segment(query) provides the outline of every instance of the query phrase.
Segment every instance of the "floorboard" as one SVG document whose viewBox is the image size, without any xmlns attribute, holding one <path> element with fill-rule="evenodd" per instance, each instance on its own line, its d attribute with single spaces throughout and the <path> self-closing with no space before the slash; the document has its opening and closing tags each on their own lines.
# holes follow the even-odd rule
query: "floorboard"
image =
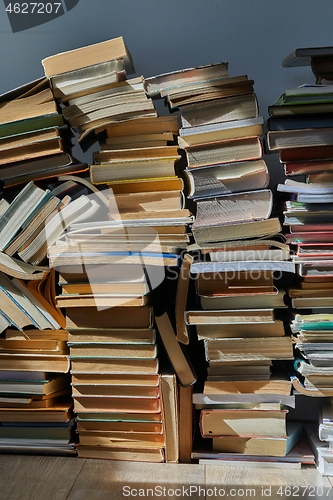
<svg viewBox="0 0 333 500">
<path fill-rule="evenodd" d="M 14 455 L 0 455 L 0 500 L 66 500 L 71 489 L 81 469 L 84 465 L 84 460 L 79 460 L 73 457 L 28 456 Z"/>
<path fill-rule="evenodd" d="M 88 460 L 76 458 L 10 455 L 0 455 L 0 500 L 115 500 L 129 498 L 161 498 L 173 500 L 177 498 L 207 499 L 212 498 L 251 498 L 260 499 L 269 498 L 275 500 L 298 498 L 316 500 L 333 499 L 333 478 L 322 477 L 313 466 L 299 470 L 295 469 L 266 469 L 243 467 L 189 464 L 160 464 L 98 460 Z"/>
</svg>

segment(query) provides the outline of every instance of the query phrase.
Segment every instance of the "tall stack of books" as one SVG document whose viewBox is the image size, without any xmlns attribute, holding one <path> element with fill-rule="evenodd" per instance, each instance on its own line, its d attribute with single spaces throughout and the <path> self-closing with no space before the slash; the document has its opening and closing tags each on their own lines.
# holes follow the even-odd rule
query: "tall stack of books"
<svg viewBox="0 0 333 500">
<path fill-rule="evenodd" d="M 196 217 L 192 228 L 195 244 L 188 247 L 188 251 L 197 252 L 197 257 L 191 265 L 190 270 L 196 281 L 197 307 L 186 312 L 187 325 L 196 325 L 198 338 L 203 341 L 206 360 L 208 364 L 208 377 L 202 394 L 194 394 L 194 399 L 200 412 L 200 431 L 206 442 L 206 450 L 212 445 L 215 451 L 267 455 L 284 454 L 288 451 L 287 442 L 295 444 L 295 440 L 287 438 L 288 431 L 299 439 L 299 428 L 286 430 L 286 412 L 282 407 L 282 403 L 293 404 L 290 379 L 284 380 L 285 374 L 275 373 L 271 366 L 293 358 L 291 338 L 286 336 L 282 321 L 277 318 L 276 309 L 285 307 L 283 290 L 278 289 L 274 280 L 274 272 L 294 272 L 294 264 L 290 262 L 288 248 L 280 238 L 281 225 L 277 217 L 270 218 L 273 206 L 272 193 L 267 187 L 269 180 L 267 168 L 262 156 L 263 119 L 258 116 L 258 108 L 252 82 L 246 76 L 228 77 L 226 63 L 169 74 L 169 81 L 165 83 L 167 74 L 148 81 L 152 93 L 158 91 L 165 96 L 171 107 L 179 107 L 182 125 L 178 142 L 185 151 L 187 163 L 185 174 L 189 198 L 196 202 Z M 268 424 L 266 436 L 263 430 L 263 418 L 278 417 L 281 427 L 274 437 L 274 429 Z M 243 429 L 224 424 L 224 415 L 227 422 L 229 418 L 242 419 Z M 195 81 L 175 83 L 180 74 L 183 78 L 194 73 Z M 265 395 L 257 394 L 258 386 L 264 386 L 262 380 L 268 383 Z M 211 418 L 217 423 L 211 429 L 205 420 Z M 247 381 L 245 393 L 238 388 L 238 384 Z M 232 403 L 235 414 L 228 413 L 226 405 Z M 209 384 L 213 384 L 213 390 L 206 396 Z M 280 439 L 281 447 L 274 445 L 274 439 Z M 279 383 L 285 392 L 281 396 Z M 250 401 L 253 407 L 245 408 Z"/>
<path fill-rule="evenodd" d="M 72 399 L 71 398 L 67 339 L 68 333 L 64 330 L 65 318 L 56 304 L 56 277 L 54 271 L 49 268 L 47 254 L 47 243 L 51 244 L 66 228 L 69 223 L 79 217 L 89 216 L 96 207 L 84 196 L 73 199 L 68 194 L 77 184 L 71 181 L 65 182 L 53 189 L 43 189 L 30 181 L 13 197 L 12 190 L 7 190 L 1 204 L 2 212 L 0 219 L 1 236 L 0 273 L 1 312 L 0 316 L 1 340 L 0 366 L 1 376 L 1 419 L 2 425 L 1 446 L 3 450 L 56 453 L 76 453 L 74 447 Z"/>
<path fill-rule="evenodd" d="M 61 293 L 57 297 L 58 306 L 66 308 L 66 327 L 69 332 L 69 339 L 74 407 L 78 422 L 79 443 L 78 454 L 83 457 L 96 457 L 123 460 L 153 461 L 178 460 L 175 453 L 172 459 L 167 451 L 165 425 L 167 401 L 173 401 L 173 413 L 177 407 L 177 397 L 169 398 L 168 384 L 164 376 L 160 376 L 152 305 L 156 300 L 154 290 L 165 281 L 166 268 L 179 268 L 180 252 L 188 242 L 187 225 L 192 219 L 189 211 L 183 208 L 182 193 L 182 181 L 175 175 L 174 164 L 176 157 L 172 156 L 173 175 L 158 177 L 154 168 L 151 179 L 132 178 L 123 165 L 122 179 L 114 183 L 111 174 L 108 181 L 115 189 L 102 190 L 89 196 L 101 205 L 96 216 L 87 222 L 72 224 L 65 235 L 48 248 L 49 264 L 60 272 Z M 140 119 L 117 124 L 124 129 L 139 126 L 136 136 L 140 143 L 139 130 L 143 126 L 150 132 L 159 127 L 169 136 L 175 128 L 175 120 L 161 117 Z M 175 147 L 166 145 L 164 149 L 171 148 L 173 152 Z M 177 385 L 169 379 L 175 391 Z"/>
<path fill-rule="evenodd" d="M 296 265 L 297 281 L 288 291 L 295 317 L 291 325 L 296 346 L 298 359 L 295 366 L 303 385 L 295 379 L 298 388 L 311 395 L 319 391 L 329 394 L 333 387 L 329 376 L 333 346 L 327 326 L 329 323 L 333 305 L 333 258 L 332 243 L 333 227 L 332 223 L 333 209 L 333 143 L 332 139 L 333 123 L 333 85 L 316 84 L 302 86 L 287 90 L 269 110 L 271 116 L 268 122 L 267 144 L 270 151 L 278 151 L 280 161 L 283 165 L 287 179 L 276 188 L 285 196 L 283 211 L 287 242 L 292 248 L 292 259 Z M 327 70 L 330 65 L 333 70 L 333 55 L 325 57 Z M 294 57 L 300 61 L 303 55 L 287 57 L 284 64 L 289 66 Z"/>
<path fill-rule="evenodd" d="M 24 85 L 0 96 L 0 150 L 1 154 L 0 167 L 0 179 L 5 187 L 20 185 L 32 180 L 50 178 L 63 173 L 87 171 L 87 165 L 78 162 L 71 156 L 72 146 L 71 140 L 72 132 L 66 123 L 54 98 L 48 79 L 44 77 Z"/>
</svg>

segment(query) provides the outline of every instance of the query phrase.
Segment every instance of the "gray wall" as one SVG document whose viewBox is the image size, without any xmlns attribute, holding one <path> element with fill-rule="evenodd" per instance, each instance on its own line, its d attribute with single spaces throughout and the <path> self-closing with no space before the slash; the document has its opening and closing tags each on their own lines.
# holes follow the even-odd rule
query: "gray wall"
<svg viewBox="0 0 333 500">
<path fill-rule="evenodd" d="M 282 59 L 297 47 L 304 47 L 333 45 L 333 2 L 328 0 L 105 0 L 80 0 L 79 4 L 68 13 L 46 24 L 13 34 L 2 1 L 0 5 L 0 94 L 19 85 L 32 80 L 43 74 L 41 60 L 50 55 L 122 35 L 134 59 L 137 74 L 147 77 L 163 72 L 221 61 L 228 61 L 230 76 L 246 74 L 255 81 L 255 90 L 258 98 L 261 116 L 267 117 L 267 107 L 286 89 L 306 82 L 313 83 L 314 78 L 309 68 L 286 69 L 281 66 Z M 268 160 L 273 176 L 276 168 L 276 155 Z"/>
</svg>

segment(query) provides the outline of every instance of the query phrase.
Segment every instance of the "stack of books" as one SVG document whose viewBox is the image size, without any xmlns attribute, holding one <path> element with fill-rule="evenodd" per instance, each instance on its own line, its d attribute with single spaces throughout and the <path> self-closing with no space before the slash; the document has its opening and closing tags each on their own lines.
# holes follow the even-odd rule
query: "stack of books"
<svg viewBox="0 0 333 500">
<path fill-rule="evenodd" d="M 48 267 L 47 245 L 63 232 L 69 223 L 94 211 L 94 205 L 83 195 L 73 201 L 67 193 L 77 184 L 70 181 L 61 184 L 53 189 L 43 189 L 30 181 L 14 197 L 11 191 L 7 190 L 1 204 L 2 210 L 0 221 L 1 232 L 0 279 L 1 312 L 0 316 L 1 340 L 0 366 L 1 376 L 1 414 L 6 428 L 1 436 L 1 448 L 7 451 L 19 451 L 75 454 L 72 404 L 69 371 L 69 353 L 67 343 L 68 333 L 64 329 L 66 321 L 55 300 L 57 287 L 55 272 Z"/>
<path fill-rule="evenodd" d="M 167 401 L 174 403 L 171 412 L 175 412 L 178 404 L 175 379 L 170 380 L 176 395 L 170 399 L 168 384 L 163 397 L 164 377 L 160 376 L 154 319 L 153 303 L 156 299 L 154 290 L 165 282 L 166 267 L 178 267 L 180 259 L 179 253 L 184 243 L 183 237 L 186 225 L 182 223 L 180 232 L 173 231 L 173 220 L 164 203 L 164 210 L 159 212 L 159 206 L 167 200 L 171 214 L 173 206 L 180 203 L 180 183 L 176 192 L 158 192 L 159 197 L 148 191 L 146 196 L 136 193 L 122 197 L 123 203 L 119 202 L 120 213 L 115 214 L 117 196 L 107 190 L 89 195 L 92 200 L 99 204 L 99 210 L 90 221 L 72 223 L 64 235 L 48 248 L 49 264 L 59 272 L 59 283 L 61 290 L 56 299 L 58 307 L 66 307 L 66 328 L 69 332 L 69 339 L 74 409 L 77 416 L 79 440 L 78 453 L 80 457 L 88 457 L 158 462 L 166 460 L 171 461 L 166 445 L 165 418 Z M 162 237 L 160 242 L 157 232 L 151 226 L 153 220 L 161 229 Z M 148 217 L 142 207 L 148 206 L 151 195 L 153 199 Z M 174 453 L 172 461 L 179 460 Z M 126 215 L 122 221 L 122 209 Z"/>
<path fill-rule="evenodd" d="M 64 324 L 64 318 L 47 299 L 55 294 L 51 289 L 55 280 L 50 274 L 42 280 L 23 281 L 0 272 L 1 318 L 5 319 L 7 326 L 0 340 L 0 419 L 2 432 L 0 438 L 0 449 L 6 451 L 61 453 L 75 453 L 73 442 L 74 439 L 70 392 L 69 361 L 68 357 L 67 332 L 60 327 Z"/>
<path fill-rule="evenodd" d="M 246 428 L 248 416 L 244 414 L 243 428 L 232 445 L 226 426 L 222 426 L 223 416 L 228 404 L 232 402 L 238 419 L 244 409 L 241 405 L 250 401 L 261 406 L 248 410 L 252 420 L 261 427 L 260 415 L 268 415 L 271 408 L 265 405 L 272 404 L 282 421 L 280 438 L 287 443 L 286 412 L 281 405 L 285 403 L 293 405 L 290 380 L 286 380 L 288 394 L 285 401 L 271 386 L 267 399 L 256 399 L 255 386 L 259 381 L 272 379 L 271 366 L 293 358 L 291 338 L 285 335 L 282 321 L 277 319 L 276 309 L 285 308 L 284 291 L 277 289 L 273 272 L 294 272 L 294 265 L 289 259 L 289 249 L 280 238 L 281 227 L 278 218 L 270 218 L 273 204 L 272 193 L 267 187 L 269 180 L 267 168 L 262 156 L 263 119 L 258 116 L 258 108 L 252 82 L 245 77 L 228 78 L 226 63 L 195 69 L 195 82 L 184 81 L 176 86 L 177 78 L 191 74 L 191 69 L 169 75 L 168 88 L 165 82 L 166 74 L 150 80 L 151 91 L 166 97 L 170 105 L 180 107 L 182 125 L 178 142 L 185 151 L 188 166 L 185 172 L 189 197 L 196 202 L 196 217 L 192 229 L 196 244 L 187 247 L 190 252 L 197 251 L 197 257 L 189 268 L 196 281 L 197 307 L 187 311 L 185 317 L 188 326 L 195 325 L 199 340 L 203 340 L 205 355 L 208 366 L 208 381 L 216 383 L 215 391 L 230 381 L 228 399 L 205 403 L 205 394 L 194 394 L 194 401 L 201 403 L 200 429 L 209 449 L 213 437 L 213 448 L 219 451 L 232 451 L 245 453 L 244 442 L 250 439 L 257 444 L 262 437 L 264 444 L 260 449 L 260 455 L 279 453 L 266 438 L 255 433 L 253 425 Z M 205 428 L 206 411 L 221 422 L 213 431 Z M 240 398 L 236 388 L 231 386 L 245 380 L 249 382 L 248 393 Z M 218 68 L 219 75 L 211 76 Z M 278 383 L 282 379 L 278 373 Z M 299 428 L 296 433 L 299 439 Z"/>
<path fill-rule="evenodd" d="M 333 305 L 333 258 L 332 243 L 333 227 L 332 223 L 333 209 L 333 143 L 332 139 L 333 123 L 333 85 L 313 84 L 286 90 L 282 96 L 269 108 L 270 117 L 268 122 L 267 144 L 270 151 L 278 151 L 280 161 L 284 166 L 286 180 L 276 188 L 284 196 L 283 221 L 286 232 L 286 240 L 291 248 L 292 259 L 296 266 L 297 281 L 288 289 L 291 307 L 296 311 L 291 326 L 293 332 L 297 358 L 295 366 L 301 380 L 293 379 L 298 389 L 310 395 L 323 391 L 327 394 L 333 387 L 327 375 L 330 370 L 330 356 L 333 346 L 327 327 Z M 284 62 L 288 66 L 293 65 L 291 56 Z M 320 372 L 327 371 L 326 376 L 321 376 Z"/>
<path fill-rule="evenodd" d="M 44 77 L 19 87 L 0 96 L 0 150 L 1 154 L 0 167 L 0 179 L 5 187 L 23 184 L 31 180 L 50 178 L 63 173 L 87 171 L 87 165 L 78 162 L 71 156 L 72 146 L 71 138 L 72 132 L 66 123 L 54 98 L 48 79 Z"/>
<path fill-rule="evenodd" d="M 71 307 L 66 309 L 70 351 L 72 382 L 72 392 L 79 436 L 78 455 L 82 457 L 159 462 L 164 461 L 164 452 L 165 436 L 163 422 L 160 378 L 158 374 L 156 335 L 153 326 L 153 312 L 151 307 L 147 306 L 136 307 L 123 305 L 100 310 L 96 307 Z"/>
<path fill-rule="evenodd" d="M 77 192 L 78 183 L 71 181 L 66 181 L 51 189 L 43 189 L 30 181 L 17 194 L 12 200 L 8 191 L 3 204 L 5 209 L 0 219 L 1 236 L 0 240 L 1 260 L 6 272 L 14 277 L 21 269 L 21 273 L 25 279 L 29 279 L 29 275 L 37 274 L 33 279 L 37 279 L 43 272 L 47 273 L 49 269 L 48 265 L 47 246 L 52 244 L 61 234 L 65 232 L 68 225 L 78 219 L 90 218 L 99 206 L 84 195 Z"/>
<path fill-rule="evenodd" d="M 295 314 L 291 326 L 297 351 L 295 362 L 295 368 L 299 378 L 294 378 L 294 385 L 298 391 L 308 395 L 321 396 L 333 396 L 333 378 L 332 361 L 333 353 L 331 336 L 333 328 L 333 314 L 329 313 L 309 313 L 305 312 L 304 314 Z"/>
</svg>

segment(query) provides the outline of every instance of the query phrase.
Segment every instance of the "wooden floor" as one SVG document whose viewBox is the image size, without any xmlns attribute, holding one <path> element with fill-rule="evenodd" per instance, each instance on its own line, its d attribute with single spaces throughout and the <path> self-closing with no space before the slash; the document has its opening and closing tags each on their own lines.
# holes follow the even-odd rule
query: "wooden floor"
<svg viewBox="0 0 333 500">
<path fill-rule="evenodd" d="M 130 498 L 196 498 L 200 499 L 229 497 L 234 498 L 262 498 L 279 499 L 290 498 L 316 499 L 333 498 L 333 478 L 321 477 L 314 467 L 299 470 L 279 469 L 261 469 L 190 464 L 152 464 L 79 459 L 75 458 L 35 456 L 0 455 L 0 500 L 108 500 Z"/>
</svg>

